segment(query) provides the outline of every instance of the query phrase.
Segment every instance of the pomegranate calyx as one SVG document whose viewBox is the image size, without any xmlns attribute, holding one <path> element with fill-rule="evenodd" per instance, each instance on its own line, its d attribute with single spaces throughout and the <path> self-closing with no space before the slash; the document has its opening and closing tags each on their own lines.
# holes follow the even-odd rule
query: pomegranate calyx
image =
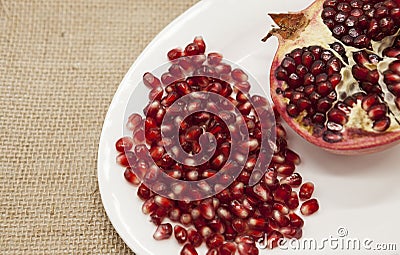
<svg viewBox="0 0 400 255">
<path fill-rule="evenodd" d="M 268 35 L 261 40 L 265 42 L 269 38 L 274 35 L 278 34 L 284 39 L 288 39 L 297 38 L 302 31 L 306 28 L 310 21 L 303 13 L 281 13 L 279 14 L 268 14 L 278 26 L 280 28 L 274 28 L 267 34 Z"/>
</svg>

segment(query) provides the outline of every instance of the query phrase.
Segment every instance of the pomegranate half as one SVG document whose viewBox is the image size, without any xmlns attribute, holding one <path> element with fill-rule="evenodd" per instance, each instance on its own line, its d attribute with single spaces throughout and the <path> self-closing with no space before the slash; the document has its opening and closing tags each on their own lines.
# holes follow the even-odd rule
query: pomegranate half
<svg viewBox="0 0 400 255">
<path fill-rule="evenodd" d="M 299 13 L 279 14 L 269 14 L 279 28 L 273 28 L 264 40 L 274 35 L 278 38 L 279 46 L 273 61 L 270 78 L 272 98 L 278 111 L 291 128 L 308 141 L 331 152 L 348 155 L 376 152 L 390 147 L 400 141 L 400 0 L 379 1 L 375 0 L 316 0 L 312 5 Z"/>
</svg>

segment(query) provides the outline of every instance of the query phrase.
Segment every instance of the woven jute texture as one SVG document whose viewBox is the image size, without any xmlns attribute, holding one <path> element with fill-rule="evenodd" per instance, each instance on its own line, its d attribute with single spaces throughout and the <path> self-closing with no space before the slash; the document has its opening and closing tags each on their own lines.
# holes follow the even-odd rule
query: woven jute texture
<svg viewBox="0 0 400 255">
<path fill-rule="evenodd" d="M 133 254 L 116 233 L 106 215 L 101 202 L 97 181 L 96 159 L 99 139 L 105 114 L 119 83 L 134 60 L 159 31 L 177 16 L 195 3 L 195 0 L 29 0 L 0 0 L 0 254 Z"/>
</svg>

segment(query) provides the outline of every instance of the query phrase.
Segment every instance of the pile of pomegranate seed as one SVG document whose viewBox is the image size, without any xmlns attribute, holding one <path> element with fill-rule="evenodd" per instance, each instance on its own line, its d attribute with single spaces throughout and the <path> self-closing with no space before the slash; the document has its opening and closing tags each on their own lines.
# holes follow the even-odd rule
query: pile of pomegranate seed
<svg viewBox="0 0 400 255">
<path fill-rule="evenodd" d="M 247 75 L 241 69 L 234 69 L 223 61 L 222 55 L 218 53 L 205 54 L 205 43 L 201 37 L 197 37 L 184 50 L 174 49 L 167 53 L 171 64 L 168 72 L 162 75 L 161 80 L 150 73 L 144 74 L 143 79 L 145 85 L 150 88 L 149 97 L 151 102 L 144 110 L 146 118 L 134 112 L 128 119 L 127 128 L 132 131 L 132 137 L 123 137 L 116 142 L 116 150 L 120 153 L 117 157 L 117 163 L 126 168 L 124 176 L 129 183 L 138 186 L 137 195 L 143 201 L 142 212 L 150 217 L 150 221 L 157 226 L 153 239 L 158 240 L 170 239 L 172 235 L 183 247 L 180 254 L 185 255 L 198 254 L 196 248 L 204 244 L 208 247 L 208 255 L 227 255 L 231 254 L 254 255 L 259 253 L 256 243 L 259 239 L 267 237 L 268 249 L 276 247 L 280 238 L 301 238 L 304 221 L 295 210 L 299 210 L 304 215 L 311 215 L 319 209 L 317 199 L 311 199 L 315 186 L 309 182 L 303 184 L 302 176 L 296 171 L 296 165 L 300 164 L 300 156 L 287 147 L 286 132 L 280 122 L 279 115 L 275 113 L 276 123 L 276 145 L 272 159 L 267 171 L 256 185 L 250 186 L 249 181 L 260 153 L 260 140 L 262 136 L 261 124 L 252 107 L 262 107 L 268 103 L 264 97 L 249 95 L 250 86 Z M 202 111 L 198 112 L 179 122 L 179 142 L 186 152 L 194 155 L 200 152 L 199 136 L 206 132 L 213 134 L 216 140 L 216 151 L 210 160 L 200 166 L 192 167 L 175 162 L 167 153 L 164 146 L 169 137 L 161 139 L 161 124 L 167 111 L 171 110 L 173 103 L 182 96 L 199 91 L 205 91 L 218 94 L 226 98 L 235 105 L 245 120 L 250 139 L 249 152 L 244 168 L 233 182 L 226 176 L 226 180 L 233 183 L 214 196 L 195 201 L 179 201 L 164 197 L 142 183 L 141 178 L 152 169 L 144 159 L 148 153 L 160 168 L 171 177 L 180 180 L 193 181 L 210 178 L 218 172 L 226 161 L 231 148 L 232 138 L 226 125 L 230 121 L 236 121 L 227 114 L 223 120 L 218 116 Z M 171 187 L 158 187 L 162 189 Z M 142 173 L 140 177 L 136 173 Z"/>
</svg>

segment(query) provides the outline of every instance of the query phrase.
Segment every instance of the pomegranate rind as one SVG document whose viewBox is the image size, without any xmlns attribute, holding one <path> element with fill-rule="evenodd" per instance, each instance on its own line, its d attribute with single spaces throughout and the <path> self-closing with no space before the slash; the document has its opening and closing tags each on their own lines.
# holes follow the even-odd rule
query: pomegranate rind
<svg viewBox="0 0 400 255">
<path fill-rule="evenodd" d="M 274 14 L 270 15 L 279 26 L 286 28 L 291 27 L 289 32 L 275 28 L 267 35 L 266 39 L 273 35 L 278 38 L 279 47 L 275 55 L 271 66 L 270 77 L 270 90 L 272 99 L 277 110 L 286 123 L 298 134 L 303 138 L 312 144 L 332 153 L 342 155 L 357 155 L 370 154 L 388 149 L 400 143 L 400 131 L 389 131 L 381 133 L 369 132 L 359 129 L 347 129 L 342 133 L 343 137 L 342 141 L 335 143 L 330 143 L 325 141 L 320 137 L 315 136 L 310 133 L 308 128 L 302 126 L 287 113 L 287 105 L 282 96 L 277 93 L 277 89 L 284 87 L 285 82 L 278 80 L 275 76 L 275 71 L 280 65 L 285 55 L 301 45 L 307 45 L 310 41 L 305 42 L 304 38 L 301 36 L 304 32 L 306 27 L 312 27 L 315 34 L 315 38 L 324 37 L 326 31 L 332 39 L 331 43 L 335 41 L 329 30 L 323 23 L 321 16 L 324 0 L 316 0 L 314 3 L 299 13 L 279 14 Z M 319 46 L 329 48 L 328 43 Z M 300 21 L 296 23 L 295 19 L 300 17 Z"/>
</svg>

